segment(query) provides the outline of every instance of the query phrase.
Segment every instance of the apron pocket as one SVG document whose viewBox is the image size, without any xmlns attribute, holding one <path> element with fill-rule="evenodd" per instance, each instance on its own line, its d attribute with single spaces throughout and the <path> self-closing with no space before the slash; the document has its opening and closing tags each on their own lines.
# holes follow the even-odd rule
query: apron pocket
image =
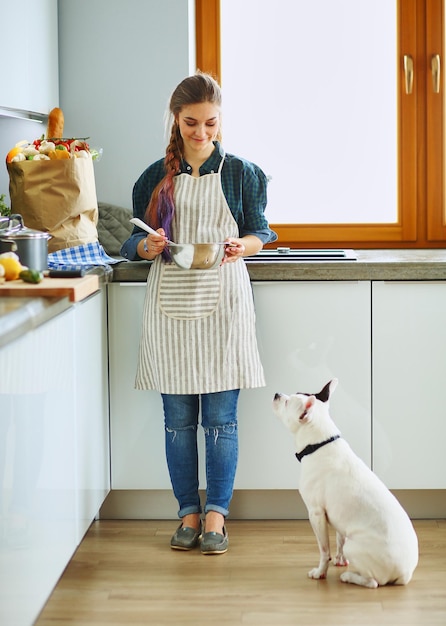
<svg viewBox="0 0 446 626">
<path fill-rule="evenodd" d="M 163 264 L 160 280 L 158 298 L 160 309 L 168 317 L 181 320 L 192 320 L 209 316 L 216 310 L 220 300 L 221 291 L 220 274 L 220 268 L 209 270 L 182 270 L 173 264 Z"/>
</svg>

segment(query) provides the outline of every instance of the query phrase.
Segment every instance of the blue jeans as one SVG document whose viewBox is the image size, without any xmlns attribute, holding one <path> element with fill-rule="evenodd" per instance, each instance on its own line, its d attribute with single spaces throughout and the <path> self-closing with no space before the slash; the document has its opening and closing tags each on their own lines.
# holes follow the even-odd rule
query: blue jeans
<svg viewBox="0 0 446 626">
<path fill-rule="evenodd" d="M 227 516 L 232 495 L 238 455 L 237 407 L 239 394 L 239 389 L 199 395 L 162 394 L 165 422 L 165 442 L 167 463 L 174 494 L 179 504 L 178 516 L 181 518 L 188 514 L 202 512 L 199 494 L 197 433 L 201 399 L 201 423 L 205 436 L 206 472 L 206 500 L 204 512 L 215 511 Z"/>
</svg>

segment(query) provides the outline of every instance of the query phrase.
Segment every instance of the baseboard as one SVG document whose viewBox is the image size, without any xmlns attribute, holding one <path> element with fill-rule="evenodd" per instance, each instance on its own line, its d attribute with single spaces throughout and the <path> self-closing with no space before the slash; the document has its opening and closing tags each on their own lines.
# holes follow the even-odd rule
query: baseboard
<svg viewBox="0 0 446 626">
<path fill-rule="evenodd" d="M 308 519 L 307 511 L 298 491 L 294 490 L 236 490 L 232 499 L 230 518 L 235 519 Z M 100 519 L 177 519 L 177 504 L 170 490 L 112 490 L 108 495 L 101 508 L 99 514 Z M 393 492 L 412 519 L 441 519 L 446 518 L 446 490 L 395 490 Z"/>
</svg>

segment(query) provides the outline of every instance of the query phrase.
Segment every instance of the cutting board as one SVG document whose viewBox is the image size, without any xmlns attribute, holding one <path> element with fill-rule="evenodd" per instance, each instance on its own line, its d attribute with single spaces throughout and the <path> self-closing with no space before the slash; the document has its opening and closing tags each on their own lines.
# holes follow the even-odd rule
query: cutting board
<svg viewBox="0 0 446 626">
<path fill-rule="evenodd" d="M 44 278 L 39 284 L 32 284 L 21 281 L 23 280 L 6 281 L 0 284 L 0 297 L 5 296 L 28 297 L 61 297 L 68 296 L 70 301 L 75 302 L 82 300 L 99 289 L 99 279 L 98 275 L 88 275 L 80 278 Z"/>
</svg>

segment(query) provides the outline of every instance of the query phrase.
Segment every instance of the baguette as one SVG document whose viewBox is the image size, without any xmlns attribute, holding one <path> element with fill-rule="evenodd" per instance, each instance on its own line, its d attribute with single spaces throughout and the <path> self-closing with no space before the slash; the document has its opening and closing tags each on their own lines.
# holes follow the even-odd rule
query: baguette
<svg viewBox="0 0 446 626">
<path fill-rule="evenodd" d="M 54 139 L 63 137 L 64 125 L 64 116 L 63 112 L 60 108 L 56 107 L 51 110 L 48 116 L 47 135 L 47 139 Z"/>
</svg>

